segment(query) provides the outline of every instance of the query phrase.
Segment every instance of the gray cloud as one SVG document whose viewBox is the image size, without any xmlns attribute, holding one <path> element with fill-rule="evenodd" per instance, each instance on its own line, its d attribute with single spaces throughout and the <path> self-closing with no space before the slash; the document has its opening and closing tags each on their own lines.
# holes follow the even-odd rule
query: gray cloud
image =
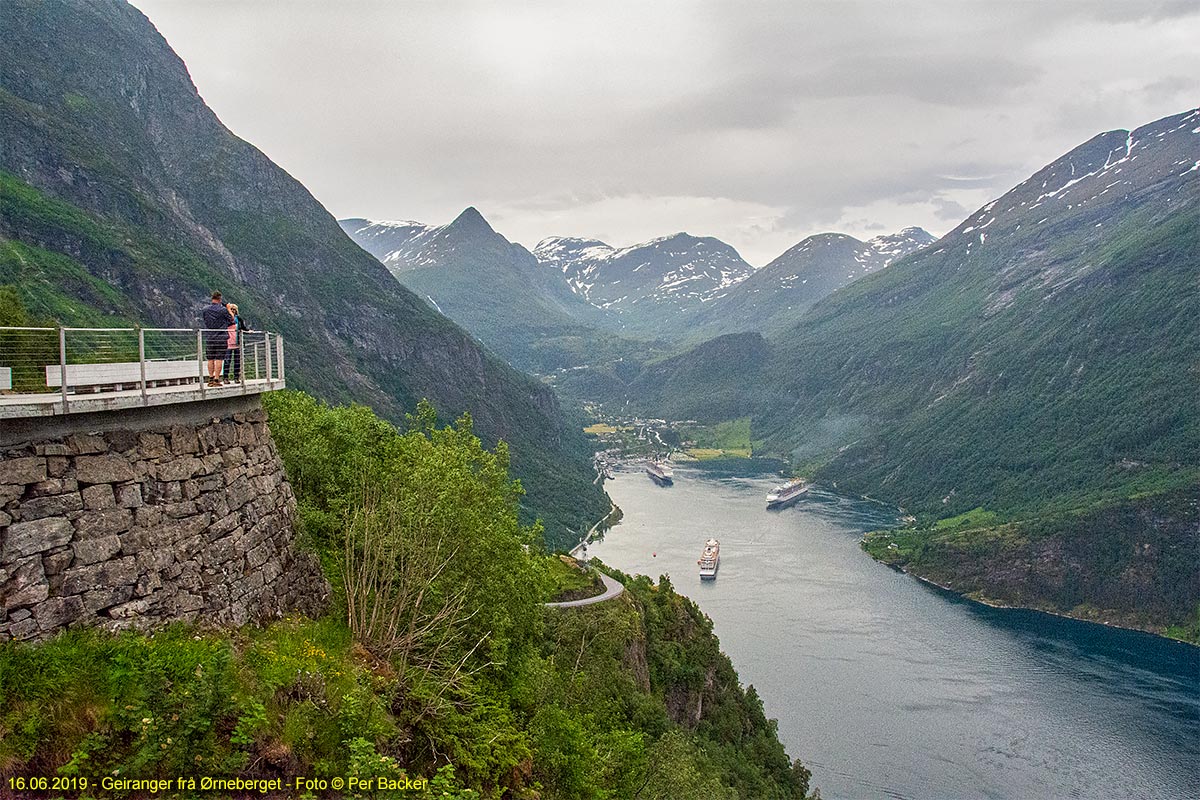
<svg viewBox="0 0 1200 800">
<path fill-rule="evenodd" d="M 724 237 L 755 263 L 764 263 L 803 235 L 841 225 L 854 234 L 918 223 L 938 234 L 1064 151 L 1103 130 L 1138 125 L 1194 105 L 1200 93 L 1200 9 L 1194 2 L 1016 2 L 921 0 L 910 2 L 549 2 L 291 2 L 135 0 L 187 62 L 199 90 L 228 125 L 298 177 L 337 215 L 446 221 L 467 205 L 476 205 L 509 237 L 527 244 L 551 234 L 604 236 L 620 244 L 680 229 Z"/>
</svg>

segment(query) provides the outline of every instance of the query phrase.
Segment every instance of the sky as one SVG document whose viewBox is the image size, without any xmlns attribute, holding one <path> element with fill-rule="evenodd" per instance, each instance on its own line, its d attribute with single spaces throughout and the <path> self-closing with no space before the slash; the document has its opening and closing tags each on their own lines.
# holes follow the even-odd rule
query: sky
<svg viewBox="0 0 1200 800">
<path fill-rule="evenodd" d="M 227 126 L 300 180 L 335 216 L 445 223 L 472 204 L 506 237 L 530 247 L 546 236 L 585 236 L 621 247 L 679 231 L 722 238 L 758 267 L 813 232 L 838 231 L 865 238 L 917 224 L 938 236 L 1042 166 L 1101 131 L 1134 127 L 1200 104 L 1200 3 L 1092 0 L 900 0 L 872 2 L 605 0 L 601 2 L 396 2 L 352 0 L 134 0 L 184 60 L 200 93 Z"/>
</svg>

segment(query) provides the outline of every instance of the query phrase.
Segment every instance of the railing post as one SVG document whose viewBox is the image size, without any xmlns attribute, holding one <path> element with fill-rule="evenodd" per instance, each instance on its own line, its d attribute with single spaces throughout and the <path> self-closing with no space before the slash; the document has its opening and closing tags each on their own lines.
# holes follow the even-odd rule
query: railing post
<svg viewBox="0 0 1200 800">
<path fill-rule="evenodd" d="M 143 405 L 148 405 L 147 388 L 144 329 L 139 325 L 138 332 L 139 360 L 141 393 Z"/>
<path fill-rule="evenodd" d="M 277 364 L 279 379 L 280 382 L 285 382 L 285 376 L 284 344 L 282 335 L 276 335 L 277 357 Z"/>
<path fill-rule="evenodd" d="M 272 359 L 270 339 L 270 332 L 264 332 L 264 345 L 265 357 L 266 377 L 268 388 L 272 386 L 273 382 Z"/>
<path fill-rule="evenodd" d="M 62 403 L 62 409 L 64 414 L 68 413 L 67 361 L 66 340 L 66 328 L 59 326 L 60 362 L 61 391 Z"/>
<path fill-rule="evenodd" d="M 206 385 L 204 355 L 203 340 L 203 329 L 197 329 L 196 339 L 197 349 L 197 359 L 199 374 L 199 383 L 200 393 L 202 398 L 206 398 Z"/>
<path fill-rule="evenodd" d="M 242 395 L 247 393 L 245 370 L 245 341 L 244 334 L 239 328 L 236 333 L 237 337 L 237 348 L 235 351 L 238 362 L 238 375 L 241 386 Z"/>
</svg>

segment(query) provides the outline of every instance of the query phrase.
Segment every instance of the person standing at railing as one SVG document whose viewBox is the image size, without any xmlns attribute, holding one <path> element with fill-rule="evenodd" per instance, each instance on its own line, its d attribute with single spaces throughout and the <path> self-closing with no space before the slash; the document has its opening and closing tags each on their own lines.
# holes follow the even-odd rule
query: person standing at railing
<svg viewBox="0 0 1200 800">
<path fill-rule="evenodd" d="M 239 310 L 237 304 L 229 303 L 227 308 L 234 321 L 228 328 L 227 348 L 224 363 L 224 378 L 226 382 L 241 382 L 241 344 L 239 340 L 239 333 L 250 329 L 244 319 L 240 317 Z"/>
<path fill-rule="evenodd" d="M 224 360 L 228 346 L 228 327 L 233 324 L 233 317 L 222 301 L 221 291 L 213 291 L 211 304 L 205 307 L 202 312 L 204 331 L 203 337 L 208 371 L 208 386 L 221 386 L 221 374 Z"/>
</svg>

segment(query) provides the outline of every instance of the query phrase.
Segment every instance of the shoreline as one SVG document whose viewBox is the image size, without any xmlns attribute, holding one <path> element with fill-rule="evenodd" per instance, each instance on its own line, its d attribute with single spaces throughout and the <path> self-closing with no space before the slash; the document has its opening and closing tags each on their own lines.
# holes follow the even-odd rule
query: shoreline
<svg viewBox="0 0 1200 800">
<path fill-rule="evenodd" d="M 975 603 L 992 609 L 1027 611 L 1048 615 L 1079 622 L 1147 634 L 1166 641 L 1200 649 L 1200 644 L 1165 635 L 1161 632 L 1104 620 L 1084 618 L 1060 611 L 1019 605 L 1013 605 L 972 596 L 951 586 L 945 585 L 897 564 L 887 562 L 876 558 L 864 550 L 867 556 L 878 563 L 912 578 L 969 602 Z"/>
</svg>

